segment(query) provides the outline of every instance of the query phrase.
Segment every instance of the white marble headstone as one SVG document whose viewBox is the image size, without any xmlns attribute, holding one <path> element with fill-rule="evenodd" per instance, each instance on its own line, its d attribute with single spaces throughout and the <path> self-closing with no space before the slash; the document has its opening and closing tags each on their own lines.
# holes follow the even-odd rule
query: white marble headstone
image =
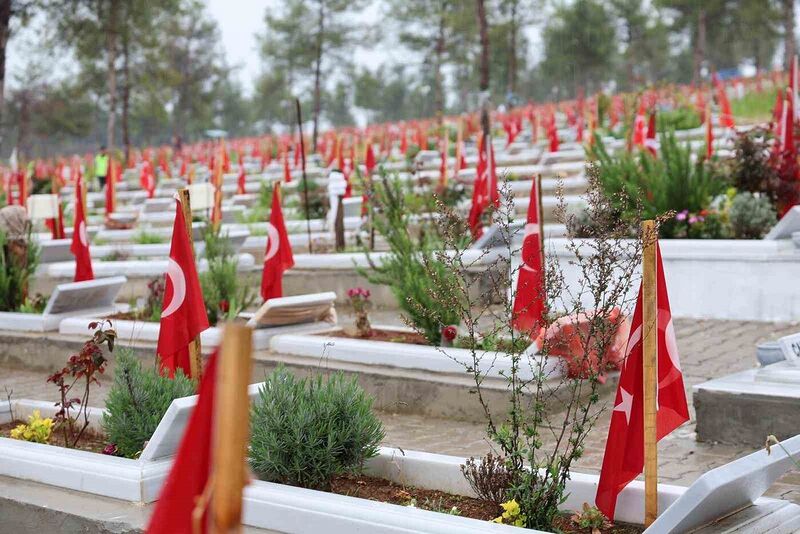
<svg viewBox="0 0 800 534">
<path fill-rule="evenodd" d="M 140 459 L 146 461 L 152 461 L 172 456 L 176 453 L 185 429 L 198 398 L 196 395 L 173 400 L 141 454 Z M 252 403 L 258 395 L 259 390 L 263 383 L 256 383 L 248 386 L 248 394 Z M 240 414 L 242 424 L 246 424 L 250 414 L 248 413 Z"/>
<path fill-rule="evenodd" d="M 767 234 L 764 238 L 766 240 L 772 240 L 783 239 L 792 237 L 792 233 L 800 231 L 800 206 L 793 206 Z"/>
<path fill-rule="evenodd" d="M 114 302 L 118 294 L 127 280 L 123 275 L 113 277 L 78 282 L 58 284 L 50 297 L 44 310 L 44 315 L 51 315 L 62 314 L 84 310 L 89 310 L 105 308 L 113 308 Z"/>
<path fill-rule="evenodd" d="M 337 296 L 333 291 L 320 293 L 268 299 L 254 314 L 247 324 L 254 328 L 306 323 L 327 319 L 335 319 L 335 315 L 331 313 Z"/>
<path fill-rule="evenodd" d="M 690 486 L 687 491 L 661 514 L 644 533 L 688 532 L 749 506 L 764 494 L 774 482 L 794 466 L 792 458 L 796 461 L 800 459 L 800 435 L 781 442 L 784 448 L 791 454 L 791 459 L 779 446 L 773 446 L 770 454 L 765 450 L 761 450 L 705 473 Z"/>
<path fill-rule="evenodd" d="M 73 259 L 73 255 L 70 249 L 72 239 L 52 239 L 50 240 L 42 241 L 39 243 L 41 250 L 40 263 L 50 263 L 64 261 L 68 261 Z"/>
<path fill-rule="evenodd" d="M 778 341 L 779 345 L 787 361 L 796 366 L 800 367 L 800 333 L 797 333 L 782 337 Z"/>
</svg>

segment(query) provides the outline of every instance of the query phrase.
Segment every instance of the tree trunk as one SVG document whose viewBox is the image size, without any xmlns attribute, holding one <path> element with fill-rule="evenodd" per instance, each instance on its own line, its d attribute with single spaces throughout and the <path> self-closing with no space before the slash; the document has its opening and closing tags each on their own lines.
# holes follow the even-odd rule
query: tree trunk
<svg viewBox="0 0 800 534">
<path fill-rule="evenodd" d="M 490 95 L 489 92 L 489 48 L 488 25 L 484 0 L 476 0 L 477 14 L 479 29 L 481 51 L 480 54 L 480 66 L 479 71 L 480 77 L 481 105 L 481 122 L 484 138 L 488 138 L 490 131 L 489 106 Z"/>
<path fill-rule="evenodd" d="M 784 13 L 783 17 L 784 27 L 784 67 L 787 72 L 790 70 L 793 58 L 796 53 L 795 22 L 795 17 L 794 0 L 783 0 L 783 9 Z"/>
<path fill-rule="evenodd" d="M 6 48 L 10 33 L 10 22 L 12 10 L 12 0 L 0 0 L 0 135 L 2 135 L 3 115 L 5 104 L 5 84 L 6 62 Z"/>
<path fill-rule="evenodd" d="M 324 0 L 319 0 L 319 8 L 318 31 L 316 46 L 315 79 L 314 80 L 314 102 L 313 125 L 313 137 L 312 144 L 313 152 L 317 152 L 319 117 L 321 109 L 321 64 L 323 52 L 324 30 Z"/>
<path fill-rule="evenodd" d="M 109 151 L 113 149 L 117 99 L 117 83 L 116 68 L 117 46 L 117 22 L 118 0 L 110 0 L 106 33 L 107 75 L 107 85 L 109 101 L 107 128 L 106 134 L 107 138 L 106 146 Z"/>
<path fill-rule="evenodd" d="M 122 90 L 122 109 L 121 122 L 124 150 L 124 163 L 127 165 L 131 150 L 129 127 L 130 92 L 131 86 L 129 62 L 129 38 L 128 31 L 124 33 L 122 42 L 123 68 L 124 84 Z"/>
<path fill-rule="evenodd" d="M 511 94 L 516 94 L 517 72 L 517 40 L 518 36 L 517 17 L 517 0 L 511 1 L 510 27 L 509 36 L 510 41 L 509 46 L 508 81 L 507 91 Z"/>
<path fill-rule="evenodd" d="M 21 91 L 20 96 L 18 127 L 17 148 L 17 160 L 19 163 L 18 169 L 24 170 L 24 164 L 27 160 L 28 154 L 28 135 L 30 123 L 30 95 L 29 90 L 25 89 Z"/>
<path fill-rule="evenodd" d="M 632 26 L 629 21 L 626 21 L 626 31 L 627 37 L 625 59 L 626 63 L 627 79 L 628 84 L 627 89 L 631 90 L 636 86 L 635 81 L 635 73 L 634 56 L 632 48 L 633 44 L 633 31 Z"/>
<path fill-rule="evenodd" d="M 699 83 L 701 80 L 702 65 L 705 59 L 706 29 L 706 15 L 705 10 L 701 8 L 698 12 L 697 30 L 694 54 L 694 64 L 693 83 Z"/>
<path fill-rule="evenodd" d="M 445 50 L 445 17 L 447 6 L 447 1 L 440 3 L 439 25 L 435 48 L 435 101 L 437 120 L 440 127 L 443 123 L 444 103 L 444 90 L 441 70 L 442 66 L 442 60 Z"/>
</svg>

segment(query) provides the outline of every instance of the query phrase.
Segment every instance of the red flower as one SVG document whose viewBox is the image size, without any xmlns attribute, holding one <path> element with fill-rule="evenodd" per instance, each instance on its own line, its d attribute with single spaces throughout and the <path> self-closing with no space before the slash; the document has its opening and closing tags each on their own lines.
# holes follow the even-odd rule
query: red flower
<svg viewBox="0 0 800 534">
<path fill-rule="evenodd" d="M 219 301 L 218 307 L 223 313 L 227 313 L 229 310 L 229 305 L 228 301 L 223 299 L 224 300 Z"/>
</svg>

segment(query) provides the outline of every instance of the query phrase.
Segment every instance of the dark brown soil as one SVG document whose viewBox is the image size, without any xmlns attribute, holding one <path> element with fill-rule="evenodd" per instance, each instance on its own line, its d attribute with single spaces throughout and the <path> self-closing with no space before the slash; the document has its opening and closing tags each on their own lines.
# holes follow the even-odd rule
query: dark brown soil
<svg viewBox="0 0 800 534">
<path fill-rule="evenodd" d="M 438 491 L 398 485 L 388 481 L 374 477 L 345 475 L 334 478 L 331 488 L 332 493 L 362 498 L 370 500 L 402 505 L 408 505 L 415 499 L 417 508 L 426 509 L 447 513 L 454 507 L 458 509 L 460 516 L 483 520 L 491 520 L 499 516 L 502 511 L 492 504 L 477 499 L 453 495 Z"/>
<path fill-rule="evenodd" d="M 413 500 L 417 508 L 449 514 L 456 507 L 458 516 L 480 520 L 490 521 L 502 514 L 502 509 L 491 503 L 478 499 L 454 495 L 439 491 L 399 485 L 383 479 L 361 475 L 344 475 L 333 478 L 331 489 L 332 493 L 399 505 L 409 505 Z M 571 513 L 556 518 L 554 526 L 558 531 L 566 533 L 582 533 L 591 534 L 591 529 L 579 529 L 570 521 Z M 635 525 L 619 524 L 607 529 L 600 530 L 600 534 L 640 534 L 644 528 Z"/>
<path fill-rule="evenodd" d="M 144 316 L 141 312 L 137 311 L 130 311 L 128 312 L 118 312 L 107 316 L 104 318 L 109 319 L 128 320 L 135 321 L 145 321 L 150 322 L 148 318 Z"/>
<path fill-rule="evenodd" d="M 343 329 L 332 332 L 326 332 L 317 335 L 375 341 L 381 341 L 397 343 L 404 343 L 420 345 L 430 345 L 425 337 L 415 332 L 406 332 L 389 330 L 375 329 L 371 329 L 369 336 L 360 336 L 356 331 L 348 329 Z"/>
<path fill-rule="evenodd" d="M 74 448 L 80 450 L 98 453 L 102 453 L 103 449 L 108 443 L 105 437 L 97 433 L 87 430 L 82 436 Z M 47 444 L 62 447 L 64 447 L 64 433 L 55 429 L 51 434 L 50 438 Z M 10 438 L 11 429 L 24 422 L 20 421 L 0 425 L 0 436 Z"/>
</svg>

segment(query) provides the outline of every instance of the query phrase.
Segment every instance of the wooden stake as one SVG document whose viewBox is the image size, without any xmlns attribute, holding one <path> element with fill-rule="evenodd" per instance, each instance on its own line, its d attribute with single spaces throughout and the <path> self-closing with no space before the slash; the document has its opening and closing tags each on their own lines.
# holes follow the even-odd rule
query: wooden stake
<svg viewBox="0 0 800 534">
<path fill-rule="evenodd" d="M 657 239 L 655 223 L 651 220 L 642 221 L 643 257 L 643 277 L 642 288 L 643 307 L 642 311 L 643 329 L 643 391 L 644 413 L 644 441 L 645 507 L 645 526 L 649 526 L 658 516 L 658 497 L 657 493 L 658 475 L 657 446 L 657 310 L 657 266 L 656 247 Z"/>
<path fill-rule="evenodd" d="M 211 509 L 211 534 L 225 534 L 241 532 L 242 491 L 248 480 L 246 458 L 249 437 L 249 405 L 248 388 L 251 370 L 252 329 L 243 324 L 225 324 L 218 362 L 214 421 L 215 421 L 212 471 L 210 479 L 213 483 Z"/>
<path fill-rule="evenodd" d="M 200 336 L 197 336 L 189 345 L 190 371 L 192 378 L 197 386 L 199 385 L 202 372 L 202 362 L 201 343 Z M 187 234 L 192 251 L 193 259 L 195 256 L 193 239 L 192 218 L 189 189 L 183 188 L 179 190 L 179 197 L 185 221 L 185 225 Z"/>
</svg>

